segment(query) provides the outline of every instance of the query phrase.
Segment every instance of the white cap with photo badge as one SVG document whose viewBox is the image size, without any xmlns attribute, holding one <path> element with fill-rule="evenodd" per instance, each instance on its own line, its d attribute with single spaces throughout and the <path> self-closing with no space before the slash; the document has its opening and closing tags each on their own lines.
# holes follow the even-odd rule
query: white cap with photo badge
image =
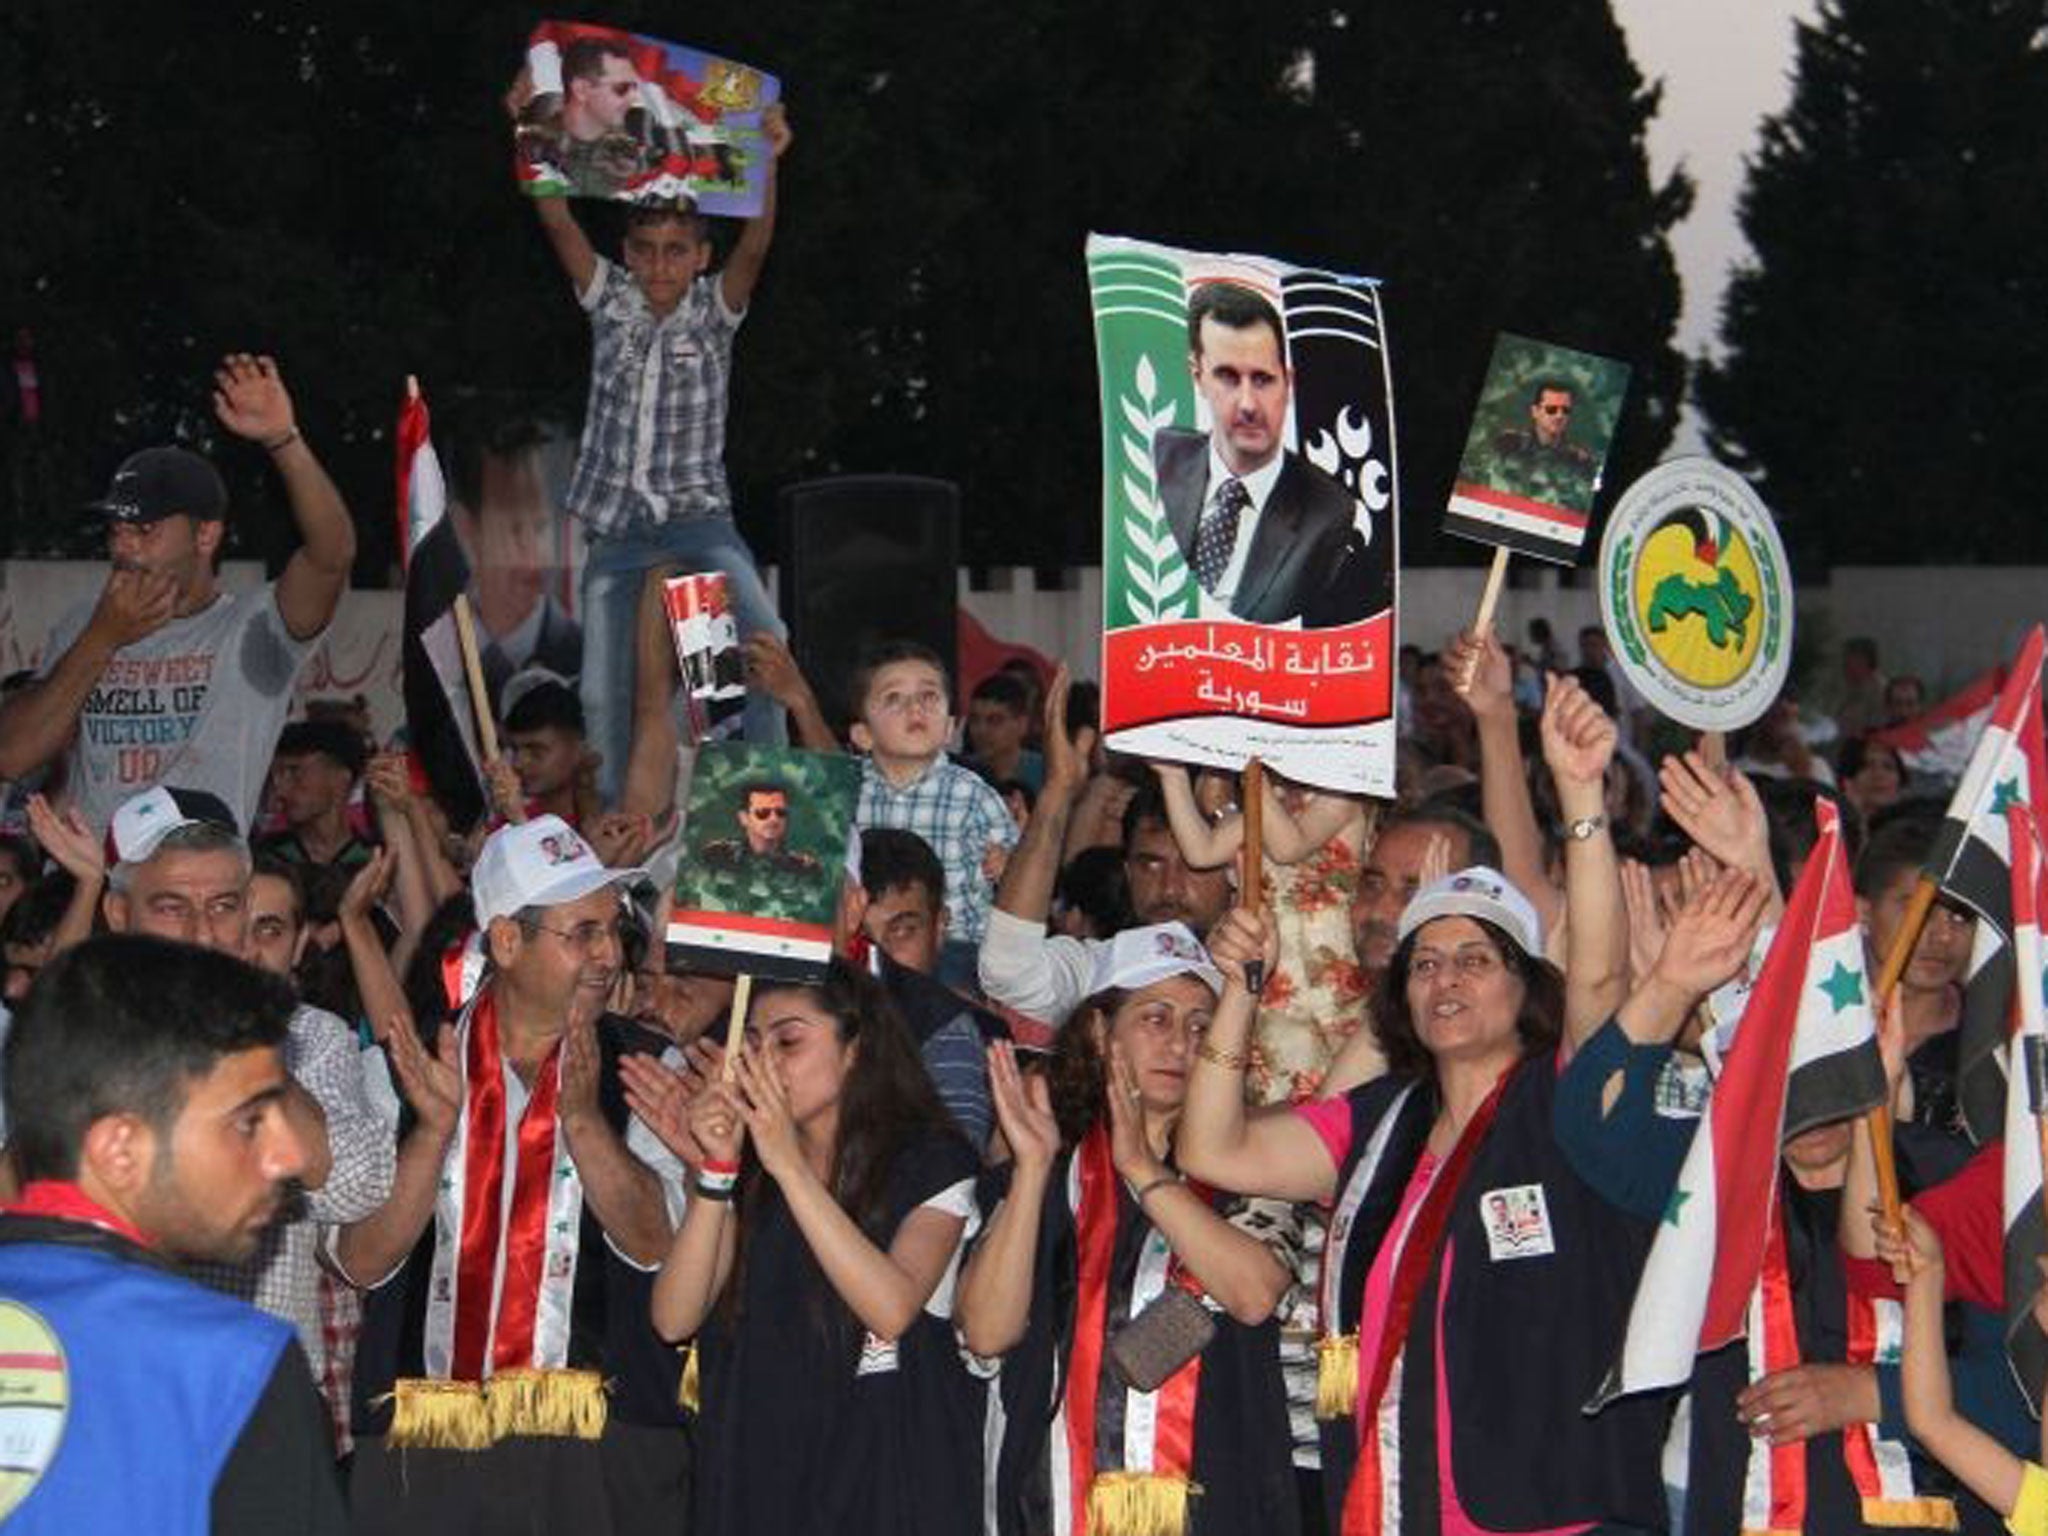
<svg viewBox="0 0 2048 1536">
<path fill-rule="evenodd" d="M 1096 950 L 1089 988 L 1091 994 L 1113 989 L 1132 991 L 1177 975 L 1194 974 L 1220 996 L 1224 986 L 1224 977 L 1186 924 L 1171 922 L 1125 930 Z"/>
<path fill-rule="evenodd" d="M 1483 866 L 1474 866 L 1442 878 L 1421 889 L 1402 911 L 1397 927 L 1397 942 L 1404 942 L 1427 922 L 1443 917 L 1462 916 L 1494 924 L 1528 957 L 1542 958 L 1541 923 L 1535 909 L 1523 893 L 1496 870 Z"/>
<path fill-rule="evenodd" d="M 478 925 L 482 928 L 498 917 L 511 918 L 523 908 L 556 906 L 577 900 L 595 890 L 645 877 L 645 871 L 637 867 L 620 869 L 605 867 L 583 839 L 559 817 L 550 814 L 500 828 L 485 841 L 472 871 L 472 888 Z"/>
</svg>

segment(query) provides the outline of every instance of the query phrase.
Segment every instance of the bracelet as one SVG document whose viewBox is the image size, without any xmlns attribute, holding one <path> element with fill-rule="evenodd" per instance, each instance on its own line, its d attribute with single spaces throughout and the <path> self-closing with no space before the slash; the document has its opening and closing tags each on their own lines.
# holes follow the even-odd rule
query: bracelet
<svg viewBox="0 0 2048 1536">
<path fill-rule="evenodd" d="M 301 434 L 298 427 L 294 426 L 274 440 L 260 444 L 267 453 L 275 454 L 294 442 L 300 440 Z"/>
<path fill-rule="evenodd" d="M 694 1192 L 708 1200 L 728 1203 L 733 1197 L 739 1174 L 737 1163 L 721 1163 L 706 1160 L 693 1181 Z"/>
<path fill-rule="evenodd" d="M 1177 1173 L 1169 1171 L 1161 1174 L 1134 1191 L 1135 1202 L 1142 1208 L 1147 1197 L 1163 1185 L 1182 1183 L 1181 1176 Z"/>
<path fill-rule="evenodd" d="M 1248 1054 L 1218 1050 L 1204 1040 L 1196 1045 L 1194 1053 L 1198 1058 L 1228 1070 L 1239 1071 L 1246 1069 L 1249 1063 Z"/>
</svg>

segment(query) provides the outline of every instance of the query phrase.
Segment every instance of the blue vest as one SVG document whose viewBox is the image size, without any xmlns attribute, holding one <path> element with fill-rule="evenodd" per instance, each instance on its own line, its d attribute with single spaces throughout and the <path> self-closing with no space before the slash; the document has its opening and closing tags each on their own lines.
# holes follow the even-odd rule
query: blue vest
<svg viewBox="0 0 2048 1536">
<path fill-rule="evenodd" d="M 9 1536 L 78 1536 L 82 1533 L 147 1529 L 158 1536 L 208 1536 L 214 1485 L 293 1335 L 289 1325 L 141 1259 L 126 1241 L 63 1221 L 0 1217 L 0 1315 L 23 1322 L 6 1304 L 28 1309 L 55 1334 L 62 1356 L 68 1402 L 53 1458 L 5 1523 Z M 0 1446 L 1 1472 L 18 1470 L 16 1459 Z"/>
</svg>

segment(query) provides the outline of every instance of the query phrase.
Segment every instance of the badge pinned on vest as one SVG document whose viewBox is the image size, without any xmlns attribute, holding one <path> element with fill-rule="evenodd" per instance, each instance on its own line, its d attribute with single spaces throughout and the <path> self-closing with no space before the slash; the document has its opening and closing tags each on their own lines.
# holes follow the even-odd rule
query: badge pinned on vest
<svg viewBox="0 0 2048 1536">
<path fill-rule="evenodd" d="M 1487 1190 L 1480 1198 L 1480 1210 L 1488 1241 L 1490 1258 L 1495 1262 L 1554 1254 L 1555 1240 L 1541 1184 Z"/>
<path fill-rule="evenodd" d="M 18 1302 L 0 1301 L 0 1521 L 4 1521 L 33 1491 L 56 1457 L 69 1415 L 71 1396 L 69 1373 L 62 1347 L 53 1329 L 39 1314 Z"/>
<path fill-rule="evenodd" d="M 1629 486 L 1610 516 L 1600 548 L 1599 579 L 1603 619 L 1615 656 L 1631 684 L 1663 715 L 1699 731 L 1733 731 L 1757 720 L 1778 696 L 1789 670 L 1794 628 L 1791 572 L 1770 513 L 1742 477 L 1709 458 L 1692 456 L 1665 461 Z"/>
</svg>

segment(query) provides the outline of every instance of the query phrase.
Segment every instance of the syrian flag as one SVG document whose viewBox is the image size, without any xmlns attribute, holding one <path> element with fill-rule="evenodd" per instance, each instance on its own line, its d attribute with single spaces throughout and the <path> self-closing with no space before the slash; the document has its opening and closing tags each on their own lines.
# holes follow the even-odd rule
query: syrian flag
<svg viewBox="0 0 2048 1536">
<path fill-rule="evenodd" d="M 1744 1334 L 1776 1201 L 1782 1143 L 1807 1129 L 1867 1111 L 1884 1100 L 1886 1088 L 1864 966 L 1863 945 L 1835 807 L 1824 798 L 1815 803 L 1820 833 L 1750 995 L 1639 1281 L 1619 1360 L 1588 1407 L 1593 1412 L 1617 1397 L 1686 1383 L 1696 1358 Z"/>
<path fill-rule="evenodd" d="M 2043 1280 L 2036 1262 L 2048 1248 L 2048 1229 L 2044 1229 L 2042 1117 L 2048 1110 L 2048 1026 L 2043 1023 L 2048 1002 L 2048 975 L 2045 971 L 2039 919 L 2048 896 L 2038 831 L 2031 810 L 2016 804 L 2007 810 L 2011 856 L 2012 955 L 2018 978 L 2013 1046 L 2025 1070 L 2011 1073 L 2007 1095 L 2003 1157 L 2004 1277 L 2007 1357 L 2016 1379 L 2038 1416 L 2048 1364 L 2048 1339 L 2033 1316 L 2033 1302 Z"/>
<path fill-rule="evenodd" d="M 2008 677 L 2002 664 L 1984 672 L 1956 694 L 1909 720 L 1869 733 L 1870 740 L 1893 747 L 1910 773 L 1944 781 L 1960 779 Z"/>
<path fill-rule="evenodd" d="M 1978 1146 L 2000 1135 L 2005 1113 L 2004 1051 L 2011 1008 L 2012 970 L 2008 955 L 2011 926 L 2011 843 L 2006 810 L 2018 803 L 2039 814 L 2048 803 L 2048 767 L 2043 754 L 2041 680 L 2044 640 L 2038 623 L 2029 633 L 1961 779 L 1925 869 L 1944 894 L 1974 911 L 1979 918 L 1966 982 L 1958 1048 L 1958 1093 L 1966 1131 Z"/>
<path fill-rule="evenodd" d="M 431 439 L 428 405 L 410 379 L 397 430 L 398 527 L 406 577 L 403 648 L 403 688 L 410 747 L 422 765 L 433 793 L 455 827 L 467 828 L 480 817 L 486 804 L 473 716 L 454 616 L 454 600 L 468 589 L 471 571 L 446 510 L 446 486 Z"/>
</svg>

